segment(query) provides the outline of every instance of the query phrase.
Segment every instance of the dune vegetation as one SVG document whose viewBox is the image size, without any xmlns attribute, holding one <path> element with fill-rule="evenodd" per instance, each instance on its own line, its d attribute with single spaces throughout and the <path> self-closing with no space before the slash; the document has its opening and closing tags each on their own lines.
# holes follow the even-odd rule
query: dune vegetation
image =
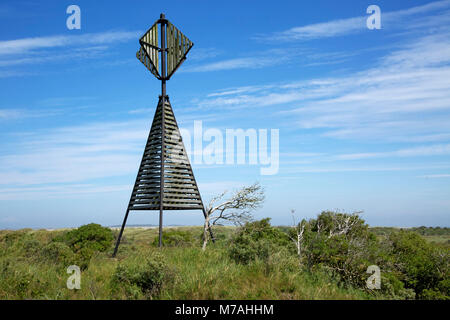
<svg viewBox="0 0 450 320">
<path fill-rule="evenodd" d="M 333 212 L 323 212 L 315 219 L 303 221 L 294 227 L 271 227 L 269 219 L 249 222 L 241 227 L 214 226 L 215 241 L 202 250 L 202 227 L 169 227 L 164 229 L 163 248 L 157 248 L 157 228 L 126 228 L 117 257 L 112 259 L 113 244 L 119 230 L 91 224 L 74 229 L 48 231 L 27 229 L 0 231 L 0 299 L 449 299 L 449 241 L 430 241 L 426 239 L 428 228 L 417 230 L 401 230 L 390 228 L 369 228 L 359 216 Z M 67 286 L 69 265 L 78 265 L 81 271 L 81 288 L 69 290 Z M 366 272 L 369 265 L 376 265 L 381 269 L 380 289 L 367 289 L 367 279 L 372 275 Z M 449 238 L 449 229 L 443 228 L 429 236 Z M 347 221 L 348 230 L 340 228 Z"/>
</svg>

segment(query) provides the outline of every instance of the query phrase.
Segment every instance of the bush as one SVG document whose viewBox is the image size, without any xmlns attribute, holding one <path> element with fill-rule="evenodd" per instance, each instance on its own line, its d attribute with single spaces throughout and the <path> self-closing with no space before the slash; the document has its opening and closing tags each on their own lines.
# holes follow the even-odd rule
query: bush
<svg viewBox="0 0 450 320">
<path fill-rule="evenodd" d="M 53 239 L 56 241 L 60 241 L 64 242 L 73 249 L 74 252 L 78 252 L 84 250 L 82 249 L 87 249 L 91 251 L 98 251 L 103 252 L 110 248 L 112 244 L 114 239 L 112 231 L 108 228 L 102 226 L 98 224 L 91 223 L 65 233 L 59 237 Z"/>
<path fill-rule="evenodd" d="M 385 272 L 381 271 L 381 289 L 384 294 L 392 299 L 399 299 L 403 300 L 408 299 L 415 299 L 416 295 L 413 289 L 408 289 L 404 287 L 404 283 L 399 280 L 399 276 L 391 272 Z"/>
<path fill-rule="evenodd" d="M 231 240 L 231 245 L 229 249 L 229 255 L 236 263 L 247 264 L 255 260 L 267 261 L 272 253 L 278 249 L 276 248 L 290 245 L 290 241 L 287 234 L 270 225 L 270 218 L 262 219 L 262 220 L 245 224 Z"/>
<path fill-rule="evenodd" d="M 3 243 L 7 245 L 12 245 L 17 242 L 21 241 L 25 238 L 26 238 L 28 234 L 33 229 L 23 229 L 15 231 L 7 231 L 1 236 L 0 237 L 0 243 Z"/>
<path fill-rule="evenodd" d="M 163 232 L 163 239 L 162 237 L 163 246 L 169 247 L 188 246 L 192 246 L 201 244 L 199 238 L 196 238 L 193 233 L 188 231 L 172 230 L 168 230 Z M 153 242 L 154 247 L 159 245 L 159 237 L 156 237 Z"/>
<path fill-rule="evenodd" d="M 389 244 L 379 242 L 374 233 L 370 231 L 367 224 L 356 214 L 352 214 L 324 211 L 316 219 L 312 219 L 305 223 L 304 239 L 302 243 L 302 260 L 310 270 L 322 269 L 329 270 L 337 280 L 349 287 L 357 287 L 368 291 L 376 295 L 380 293 L 387 297 L 398 299 L 409 299 L 414 298 L 415 294 L 413 290 L 406 288 L 402 280 L 402 273 L 395 269 L 395 264 Z M 377 265 L 381 271 L 381 291 L 373 291 L 366 288 L 366 282 L 369 276 L 366 272 L 369 265 Z"/>
<path fill-rule="evenodd" d="M 412 299 L 416 297 L 423 299 L 440 299 L 448 297 L 448 285 L 446 281 L 449 274 L 449 254 L 447 249 L 428 243 L 418 233 L 414 232 L 401 230 L 396 232 L 385 233 L 377 232 L 384 239 L 380 241 L 359 216 L 327 211 L 321 213 L 316 219 L 312 219 L 305 223 L 302 246 L 302 259 L 309 268 L 325 267 L 332 271 L 336 278 L 348 285 L 366 289 L 366 281 L 368 277 L 366 270 L 369 265 L 377 265 L 381 271 L 381 293 L 391 298 L 398 299 Z"/>
<path fill-rule="evenodd" d="M 303 260 L 309 268 L 318 265 L 322 265 L 331 270 L 342 281 L 350 285 L 360 287 L 365 287 L 365 282 L 368 276 L 366 270 L 369 265 L 377 264 L 377 243 L 375 235 L 369 232 L 368 227 L 362 219 L 357 215 L 324 211 L 315 219 L 311 219 L 305 226 L 304 239 L 302 246 Z"/>
<path fill-rule="evenodd" d="M 13 258 L 0 260 L 0 299 L 42 299 L 49 287 L 49 283 L 38 274 L 36 269 L 29 265 L 18 261 Z"/>
<path fill-rule="evenodd" d="M 448 249 L 438 247 L 426 242 L 422 237 L 415 232 L 400 230 L 389 235 L 387 241 L 391 250 L 391 254 L 398 271 L 401 273 L 401 280 L 405 283 L 405 287 L 413 289 L 419 298 L 424 299 L 440 299 L 449 295 L 449 287 L 448 276 L 450 272 L 448 263 L 450 258 Z"/>
<path fill-rule="evenodd" d="M 153 297 L 158 295 L 164 283 L 171 279 L 171 273 L 164 260 L 164 256 L 157 252 L 152 252 L 151 255 L 145 258 L 137 257 L 119 264 L 116 268 L 112 277 L 111 284 L 115 292 L 119 288 L 123 289 L 128 297 L 135 298 L 141 298 L 142 294 L 145 297 Z"/>
<path fill-rule="evenodd" d="M 73 252 L 70 247 L 63 243 L 59 242 L 51 242 L 45 246 L 42 250 L 42 257 L 48 261 L 54 263 L 59 264 L 63 264 L 64 268 L 77 262 L 76 256 Z"/>
<path fill-rule="evenodd" d="M 42 244 L 37 240 L 33 238 L 32 239 L 28 239 L 23 242 L 23 248 L 26 254 L 30 256 L 34 256 L 35 255 L 41 250 L 42 246 Z"/>
<path fill-rule="evenodd" d="M 53 243 L 65 243 L 76 255 L 76 260 L 81 269 L 86 269 L 92 256 L 97 252 L 103 252 L 110 248 L 114 239 L 113 234 L 111 230 L 98 224 L 90 223 L 92 224 L 84 225 L 76 229 L 66 232 L 61 235 L 54 238 Z"/>
</svg>

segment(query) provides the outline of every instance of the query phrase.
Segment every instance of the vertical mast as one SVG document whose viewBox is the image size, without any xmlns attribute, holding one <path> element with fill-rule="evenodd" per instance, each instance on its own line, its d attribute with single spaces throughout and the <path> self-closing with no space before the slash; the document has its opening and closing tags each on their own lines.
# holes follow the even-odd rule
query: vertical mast
<svg viewBox="0 0 450 320">
<path fill-rule="evenodd" d="M 166 34 L 165 36 L 166 28 L 166 21 L 165 16 L 162 12 L 160 16 L 161 34 L 161 78 L 162 84 L 161 88 L 162 92 L 162 106 L 161 110 L 162 114 L 161 127 L 161 165 L 160 188 L 160 206 L 159 229 L 159 247 L 162 247 L 162 238 L 163 216 L 163 209 L 164 187 L 164 172 L 165 150 L 165 143 L 164 139 L 165 135 L 165 111 L 166 89 Z"/>
</svg>

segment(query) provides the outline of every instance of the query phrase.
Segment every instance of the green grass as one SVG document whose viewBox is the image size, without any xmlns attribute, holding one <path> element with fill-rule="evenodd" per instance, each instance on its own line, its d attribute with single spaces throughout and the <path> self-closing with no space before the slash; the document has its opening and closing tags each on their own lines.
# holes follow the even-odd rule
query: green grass
<svg viewBox="0 0 450 320">
<path fill-rule="evenodd" d="M 389 298 L 376 291 L 369 291 L 364 288 L 355 288 L 338 281 L 332 274 L 319 268 L 308 269 L 300 267 L 296 255 L 288 250 L 280 250 L 270 255 L 268 260 L 257 260 L 247 264 L 240 264 L 231 259 L 229 254 L 230 240 L 237 230 L 232 227 L 219 227 L 215 229 L 216 244 L 209 243 L 206 251 L 201 250 L 202 227 L 181 227 L 165 228 L 166 246 L 161 249 L 156 247 L 158 232 L 158 228 L 145 228 L 131 227 L 125 229 L 122 242 L 116 258 L 111 258 L 113 243 L 103 252 L 95 251 L 85 260 L 79 260 L 80 256 L 63 242 L 68 229 L 54 230 L 39 230 L 25 229 L 14 231 L 0 230 L 0 299 L 382 299 Z M 413 230 L 429 241 L 448 248 L 450 235 L 447 229 L 423 229 Z M 71 264 L 75 264 L 79 261 L 86 263 L 82 270 L 80 290 L 70 290 L 65 286 L 69 275 L 65 269 Z M 395 228 L 373 228 L 372 232 L 383 238 Z M 116 227 L 112 232 L 116 238 L 118 231 Z"/>
<path fill-rule="evenodd" d="M 174 247 L 156 248 L 153 243 L 158 230 L 154 228 L 127 228 L 116 259 L 111 257 L 113 245 L 107 252 L 96 252 L 91 259 L 87 268 L 81 272 L 81 290 L 69 290 L 66 286 L 66 281 L 70 275 L 66 273 L 67 263 L 45 256 L 43 248 L 57 236 L 63 234 L 62 230 L 51 231 L 26 229 L 15 231 L 0 231 L 0 299 L 364 299 L 383 298 L 368 293 L 363 289 L 345 287 L 339 284 L 329 275 L 320 271 L 310 272 L 300 269 L 296 257 L 280 252 L 271 257 L 268 262 L 256 261 L 247 265 L 238 264 L 228 258 L 228 241 L 235 228 L 223 227 L 216 229 L 217 244 L 208 244 L 207 250 L 202 252 L 200 243 L 201 227 L 179 227 L 178 230 L 194 233 L 193 243 L 182 247 Z M 118 265 L 141 267 L 144 260 L 156 252 L 160 253 L 164 261 L 164 281 L 160 289 L 154 292 L 148 293 L 112 281 Z"/>
</svg>

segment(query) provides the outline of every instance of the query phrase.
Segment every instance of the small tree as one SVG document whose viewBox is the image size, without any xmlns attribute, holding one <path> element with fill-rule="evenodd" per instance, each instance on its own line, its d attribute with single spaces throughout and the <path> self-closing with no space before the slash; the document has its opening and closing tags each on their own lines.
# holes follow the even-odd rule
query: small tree
<svg viewBox="0 0 450 320">
<path fill-rule="evenodd" d="M 241 226 L 247 222 L 252 220 L 251 212 L 261 206 L 265 198 L 263 187 L 258 182 L 252 185 L 241 189 L 232 194 L 227 200 L 223 200 L 227 194 L 227 191 L 225 191 L 211 200 L 206 210 L 203 233 L 203 241 L 202 250 L 205 250 L 210 237 L 210 229 L 215 225 L 221 225 L 224 223 L 230 223 Z"/>
</svg>

